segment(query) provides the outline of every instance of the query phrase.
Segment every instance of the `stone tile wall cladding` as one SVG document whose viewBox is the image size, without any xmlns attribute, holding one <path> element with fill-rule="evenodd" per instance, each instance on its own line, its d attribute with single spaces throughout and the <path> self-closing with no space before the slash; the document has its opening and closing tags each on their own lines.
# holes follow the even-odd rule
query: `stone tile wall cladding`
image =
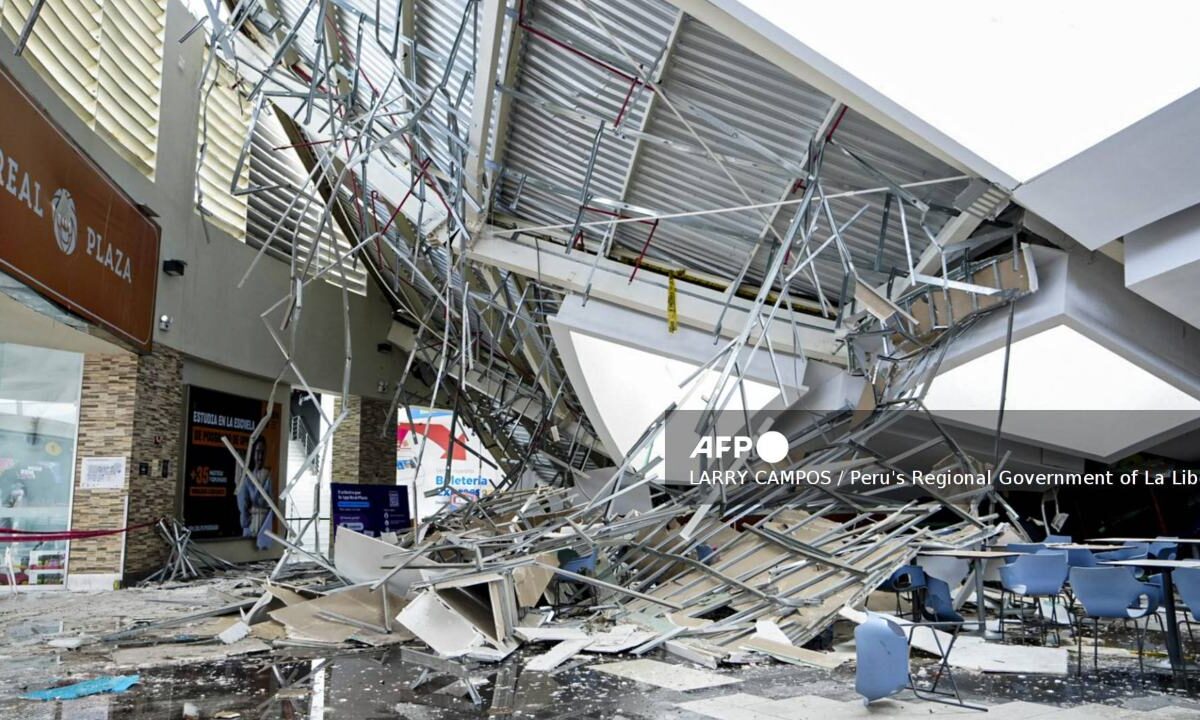
<svg viewBox="0 0 1200 720">
<path fill-rule="evenodd" d="M 120 528 L 125 515 L 125 495 L 129 497 L 128 525 L 135 525 L 175 514 L 179 480 L 183 417 L 182 355 L 171 349 L 158 344 L 152 353 L 143 355 L 87 355 L 84 361 L 75 478 L 79 477 L 82 457 L 94 456 L 124 456 L 127 460 L 126 491 L 75 489 L 72 513 L 72 529 L 79 530 Z M 122 536 L 116 535 L 72 542 L 69 573 L 121 573 Z M 124 573 L 134 578 L 157 570 L 166 560 L 168 547 L 153 528 L 128 533 Z M 168 463 L 164 478 L 163 462 Z M 139 473 L 144 464 L 146 475 Z"/>
<path fill-rule="evenodd" d="M 82 490 L 78 488 L 78 479 L 81 475 L 81 460 L 85 457 L 130 457 L 134 422 L 138 357 L 131 354 L 116 355 L 87 355 L 84 360 L 77 439 L 75 476 L 76 484 L 72 507 L 72 530 L 109 529 L 119 527 L 124 516 L 126 492 L 114 490 Z M 123 540 L 120 534 L 98 538 L 72 541 L 70 549 L 69 572 L 74 573 L 119 573 Z"/>
<path fill-rule="evenodd" d="M 333 483 L 391 484 L 396 483 L 396 432 L 382 432 L 390 410 L 390 401 L 350 395 L 347 401 L 348 415 L 334 434 L 331 472 Z M 341 412 L 341 399 L 335 400 L 334 418 Z"/>
<path fill-rule="evenodd" d="M 175 350 L 159 345 L 151 354 L 140 356 L 138 369 L 137 400 L 135 407 L 131 488 L 130 524 L 138 524 L 177 514 L 178 489 L 182 480 L 182 448 L 185 410 L 183 376 L 183 356 Z M 168 557 L 169 547 L 156 531 L 140 531 L 129 535 L 126 553 L 126 575 L 145 575 L 160 569 Z M 138 474 L 138 463 L 149 463 L 149 473 L 144 476 Z M 162 470 L 163 460 L 168 463 L 165 476 Z"/>
</svg>

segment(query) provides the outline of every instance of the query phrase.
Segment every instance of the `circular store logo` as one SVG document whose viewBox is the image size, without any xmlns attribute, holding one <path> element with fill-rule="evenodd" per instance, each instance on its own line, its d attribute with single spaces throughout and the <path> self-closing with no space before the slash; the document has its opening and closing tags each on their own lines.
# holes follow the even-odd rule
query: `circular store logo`
<svg viewBox="0 0 1200 720">
<path fill-rule="evenodd" d="M 75 251 L 77 244 L 77 225 L 75 204 L 68 190 L 59 188 L 53 195 L 52 202 L 54 229 L 54 233 L 58 246 L 65 254 L 70 255 Z"/>
</svg>

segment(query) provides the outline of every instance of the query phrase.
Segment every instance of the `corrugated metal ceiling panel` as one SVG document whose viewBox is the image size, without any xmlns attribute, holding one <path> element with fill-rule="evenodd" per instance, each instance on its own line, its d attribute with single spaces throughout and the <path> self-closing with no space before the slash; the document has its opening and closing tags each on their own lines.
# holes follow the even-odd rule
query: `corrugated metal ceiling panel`
<svg viewBox="0 0 1200 720">
<path fill-rule="evenodd" d="M 690 17 L 683 20 L 660 85 L 686 125 L 662 98 L 655 101 L 645 129 L 651 135 L 695 147 L 700 145 L 693 132 L 719 157 L 740 158 L 749 162 L 724 162 L 724 170 L 705 153 L 691 154 L 654 142 L 642 142 L 627 192 L 621 193 L 637 141 L 604 135 L 589 193 L 665 213 L 773 202 L 792 186 L 812 136 L 834 104 L 832 99 Z M 513 104 L 500 205 L 511 204 L 526 173 L 516 212 L 519 217 L 541 225 L 573 221 L 595 130 L 574 117 L 553 114 L 518 97 Z M 772 215 L 775 232 L 784 236 L 794 208 L 782 207 L 777 214 L 765 209 L 665 222 L 658 226 L 647 257 L 727 278 L 735 277 Z M 629 87 L 619 76 L 527 33 L 517 89 L 526 95 L 600 118 L 614 117 Z M 838 124 L 835 137 L 898 183 L 909 183 L 953 177 L 956 171 L 850 110 Z M 883 274 L 874 271 L 885 196 L 881 193 L 829 200 L 837 224 L 844 223 L 865 204 L 869 207 L 842 236 L 856 269 L 869 282 L 883 282 L 888 268 L 907 266 L 898 213 L 893 211 L 883 257 Z M 604 3 L 604 17 L 641 64 L 650 68 L 669 40 L 676 11 L 664 3 Z M 624 64 L 620 51 L 583 11 L 570 3 L 530 3 L 526 16 L 538 28 L 575 47 Z M 881 186 L 880 180 L 832 145 L 826 151 L 821 176 L 822 188 L 831 195 Z M 815 263 L 825 295 L 836 296 L 841 286 L 842 262 L 832 244 Z M 967 181 L 963 180 L 915 188 L 911 193 L 931 204 L 948 206 Z M 649 228 L 641 224 L 626 224 L 617 231 L 617 241 L 634 253 L 641 251 Z M 649 91 L 639 96 L 623 126 L 638 128 L 650 96 Z M 911 210 L 909 220 L 914 254 L 929 244 Z M 750 280 L 760 279 L 771 253 L 760 252 L 750 271 Z M 828 222 L 822 217 L 814 240 L 819 243 L 829 236 Z M 931 229 L 937 231 L 945 216 L 929 216 Z M 816 294 L 810 282 L 798 282 L 801 292 Z"/>
</svg>

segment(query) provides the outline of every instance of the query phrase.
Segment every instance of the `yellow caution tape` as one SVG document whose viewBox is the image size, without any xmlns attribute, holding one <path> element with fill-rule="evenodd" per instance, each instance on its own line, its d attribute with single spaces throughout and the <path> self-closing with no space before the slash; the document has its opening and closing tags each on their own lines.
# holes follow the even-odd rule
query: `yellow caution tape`
<svg viewBox="0 0 1200 720">
<path fill-rule="evenodd" d="M 668 283 L 667 306 L 667 313 L 668 329 L 670 333 L 675 333 L 678 329 L 677 295 L 676 288 L 676 281 L 674 273 L 670 273 Z"/>
</svg>

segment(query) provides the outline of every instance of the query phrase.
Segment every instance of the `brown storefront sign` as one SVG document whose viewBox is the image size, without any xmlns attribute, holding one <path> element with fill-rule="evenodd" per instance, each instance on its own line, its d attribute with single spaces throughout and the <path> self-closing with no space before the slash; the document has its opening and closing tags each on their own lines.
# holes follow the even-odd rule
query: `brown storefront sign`
<svg viewBox="0 0 1200 720">
<path fill-rule="evenodd" d="M 50 299 L 146 351 L 152 341 L 160 230 L 34 103 L 5 72 L 0 71 L 0 204 L 0 268 Z"/>
</svg>

